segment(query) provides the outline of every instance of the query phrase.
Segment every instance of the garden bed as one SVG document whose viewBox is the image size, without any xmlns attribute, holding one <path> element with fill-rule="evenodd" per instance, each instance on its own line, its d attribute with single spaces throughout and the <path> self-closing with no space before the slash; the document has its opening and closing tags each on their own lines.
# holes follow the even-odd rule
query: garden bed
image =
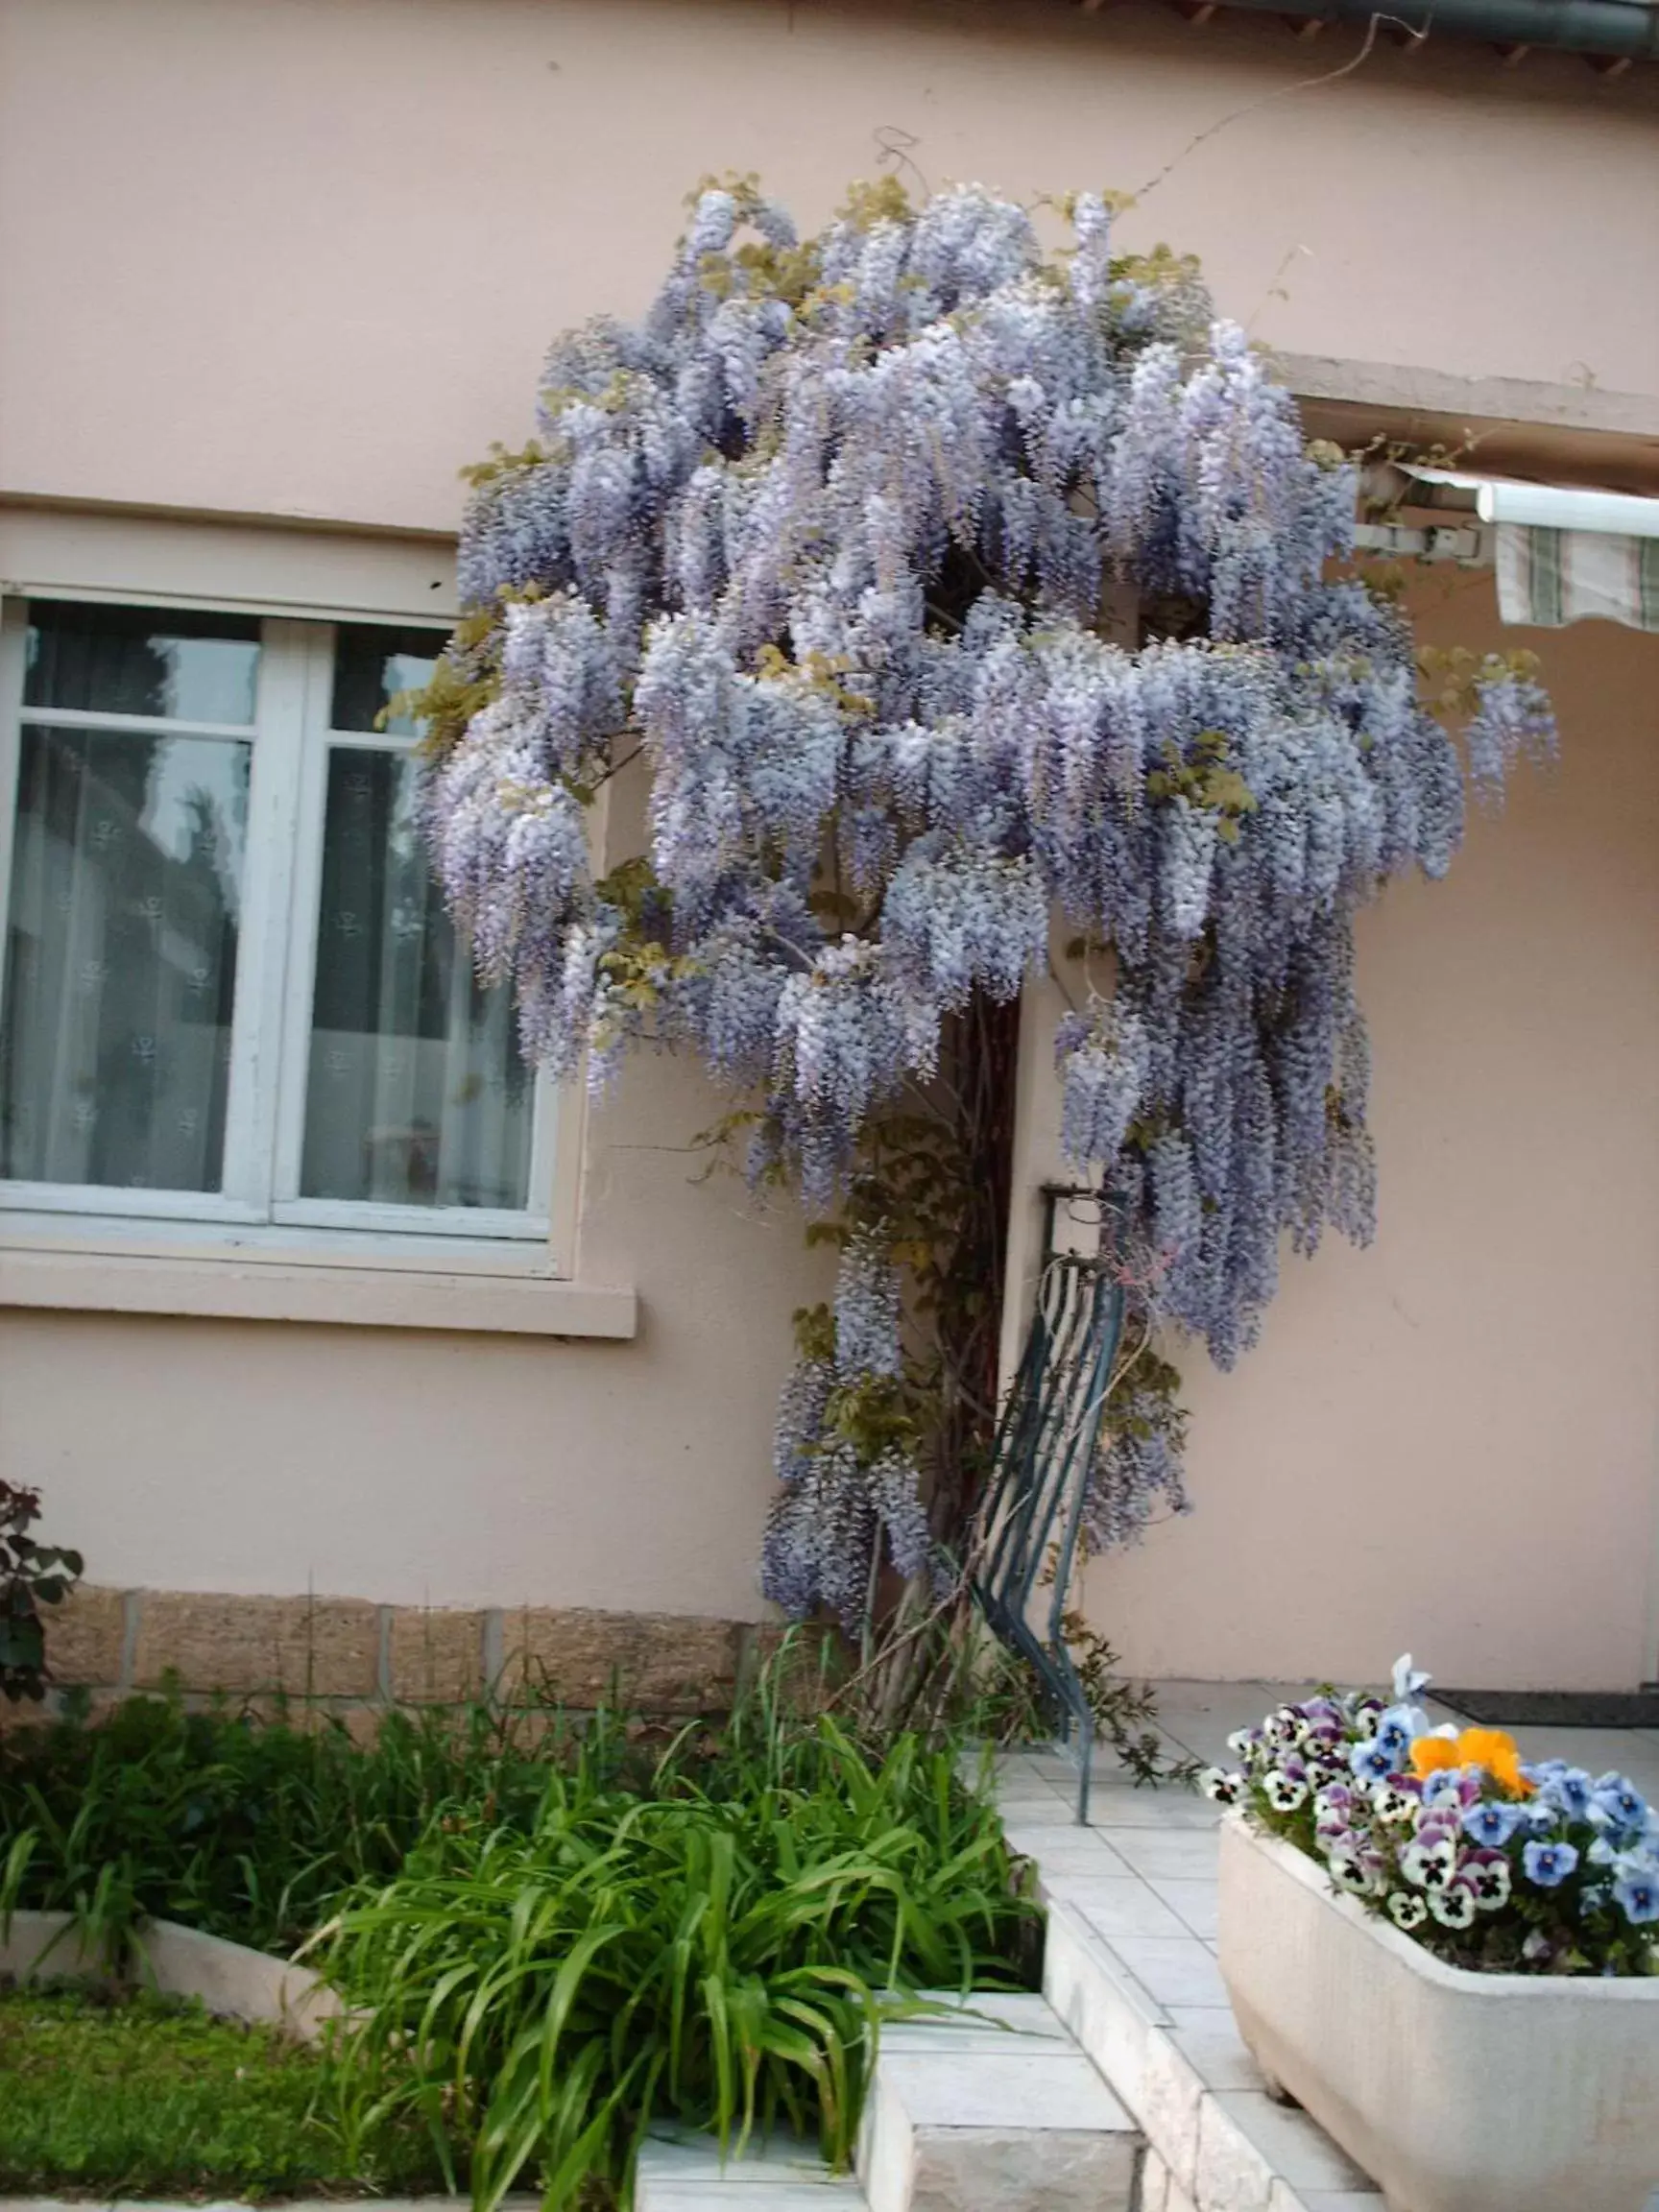
<svg viewBox="0 0 1659 2212">
<path fill-rule="evenodd" d="M 53 1960 L 202 1997 L 210 2009 L 250 2012 L 300 2033 L 331 2007 L 343 2015 L 301 2066 L 313 2133 L 252 2184 L 269 2192 L 411 2189 L 398 2165 L 421 2142 L 421 2186 L 474 2190 L 485 2203 L 534 2186 L 551 2206 L 602 2204 L 624 2193 L 646 2127 L 664 2120 L 733 2141 L 753 2127 L 816 2135 L 832 2163 L 849 2159 L 879 2026 L 920 1989 L 1004 1990 L 1032 1985 L 1040 1966 L 1041 1914 L 988 1799 L 961 1785 L 959 1740 L 865 1742 L 829 1717 L 796 1715 L 763 1680 L 727 1719 L 645 1744 L 616 1714 L 570 1723 L 549 1711 L 390 1716 L 372 1743 L 296 1717 L 186 1712 L 177 1699 L 131 1699 L 96 1727 L 75 1719 L 0 1739 L 0 1944 L 35 1946 L 74 1919 Z M 165 2166 L 222 2195 L 247 2192 L 231 2165 L 208 2175 L 178 2108 L 156 2094 L 154 2132 L 130 2153 L 145 2189 L 183 2190 Z M 68 2147 L 27 2150 L 1 2187 L 124 2191 L 115 2151 L 77 2164 Z M 161 2068 L 172 2016 L 133 2013 L 132 2036 L 161 2030 Z"/>
</svg>

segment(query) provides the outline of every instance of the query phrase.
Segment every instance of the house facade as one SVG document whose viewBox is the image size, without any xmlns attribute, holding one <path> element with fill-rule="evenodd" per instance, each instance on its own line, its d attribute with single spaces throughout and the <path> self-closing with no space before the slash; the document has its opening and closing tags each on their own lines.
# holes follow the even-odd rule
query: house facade
<svg viewBox="0 0 1659 2212">
<path fill-rule="evenodd" d="M 1025 201 L 1083 184 L 1132 192 L 1124 246 L 1190 251 L 1329 436 L 1454 449 L 1466 469 L 1659 495 L 1659 70 L 1347 23 L 1298 38 L 1276 14 L 997 0 L 0 0 L 0 902 L 10 917 L 0 1007 L 0 1475 L 43 1488 L 49 1538 L 84 1551 L 89 1579 L 55 1647 L 61 1672 L 105 1687 L 179 1673 L 195 1689 L 306 1688 L 349 1701 L 461 1692 L 524 1650 L 578 1700 L 619 1662 L 669 1702 L 719 1684 L 766 1615 L 754 1577 L 792 1309 L 825 1291 L 797 1215 L 706 1169 L 694 1141 L 725 1105 L 689 1065 L 644 1056 L 597 1105 L 517 1066 L 507 1010 L 476 988 L 426 879 L 412 812 L 412 727 L 381 712 L 423 673 L 453 613 L 460 467 L 523 435 L 547 339 L 589 314 L 643 308 L 700 175 L 753 170 L 810 226 L 862 175 L 983 180 Z M 1503 629 L 1489 565 L 1430 565 L 1412 590 L 1425 641 L 1540 651 L 1563 729 L 1559 767 L 1518 775 L 1502 817 L 1477 816 L 1449 880 L 1398 886 L 1360 924 L 1360 988 L 1373 1031 L 1382 1231 L 1374 1248 L 1288 1263 L 1260 1347 L 1224 1378 L 1190 1352 L 1191 1513 L 1087 1571 L 1088 1606 L 1133 1669 L 1160 1676 L 1369 1676 L 1408 1645 L 1449 1680 L 1621 1689 L 1659 1675 L 1659 639 L 1627 623 Z M 1023 1007 L 1010 1333 L 1030 1286 L 1037 1186 L 1057 1167 L 1047 988 Z M 614 857 L 638 847 L 643 793 L 620 789 L 603 828 Z"/>
</svg>

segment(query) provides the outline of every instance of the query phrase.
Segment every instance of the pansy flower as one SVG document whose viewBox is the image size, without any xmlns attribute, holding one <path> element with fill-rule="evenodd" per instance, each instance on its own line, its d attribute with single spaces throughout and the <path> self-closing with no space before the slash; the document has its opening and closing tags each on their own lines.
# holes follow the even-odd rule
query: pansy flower
<svg viewBox="0 0 1659 2212">
<path fill-rule="evenodd" d="M 1400 1858 L 1401 1870 L 1407 1880 L 1419 1888 L 1430 1889 L 1441 1887 L 1451 1879 L 1456 1864 L 1456 1847 L 1449 1836 L 1437 1836 L 1426 1841 L 1421 1836 L 1406 1846 Z"/>
<path fill-rule="evenodd" d="M 1455 1879 L 1442 1887 L 1431 1890 L 1428 1897 L 1429 1911 L 1440 1924 L 1455 1931 L 1468 1930 L 1474 1924 L 1478 1910 L 1477 1900 L 1471 1887 L 1460 1879 Z"/>
<path fill-rule="evenodd" d="M 1397 1825 L 1413 1818 L 1420 1809 L 1421 1798 L 1411 1790 L 1403 1786 L 1402 1778 L 1395 1776 L 1378 1786 L 1372 1792 L 1371 1802 L 1376 1817 L 1386 1825 Z"/>
<path fill-rule="evenodd" d="M 1627 1920 L 1636 1925 L 1648 1925 L 1659 1921 L 1659 1861 L 1643 1869 L 1627 1872 L 1612 1885 L 1613 1897 Z"/>
<path fill-rule="evenodd" d="M 1270 1806 L 1282 1815 L 1297 1811 L 1307 1800 L 1310 1794 L 1308 1782 L 1300 1776 L 1276 1769 L 1264 1778 L 1262 1787 Z"/>
<path fill-rule="evenodd" d="M 1530 1787 L 1514 1740 L 1502 1730 L 1479 1728 L 1457 1731 L 1448 1728 L 1415 1740 L 1409 1748 L 1412 1770 L 1422 1778 L 1439 1772 L 1479 1767 L 1516 1795 L 1528 1794 Z"/>
<path fill-rule="evenodd" d="M 1435 1733 L 1418 1737 L 1409 1745 L 1409 1764 L 1411 1772 L 1421 1780 L 1441 1771 L 1455 1769 L 1460 1765 L 1455 1734 Z"/>
<path fill-rule="evenodd" d="M 1481 1777 L 1478 1770 L 1456 1767 L 1431 1774 L 1422 1784 L 1422 1796 L 1426 1806 L 1444 1813 L 1455 1822 L 1460 1819 L 1463 1810 L 1480 1801 L 1484 1791 Z"/>
<path fill-rule="evenodd" d="M 1501 1847 L 1510 1841 L 1522 1820 L 1523 1811 L 1519 1805 L 1500 1800 L 1485 1799 L 1464 1807 L 1461 1823 L 1463 1831 L 1474 1842 L 1484 1846 Z"/>
<path fill-rule="evenodd" d="M 1355 1849 L 1332 1852 L 1328 1856 L 1328 1867 L 1333 1880 L 1341 1888 L 1355 1895 L 1368 1895 L 1373 1886 L 1373 1878 L 1362 1856 Z"/>
<path fill-rule="evenodd" d="M 1588 1816 L 1598 1825 L 1623 1831 L 1642 1831 L 1648 1820 L 1649 1810 L 1646 1799 L 1627 1777 L 1615 1772 L 1608 1772 L 1599 1777 L 1593 1787 Z"/>
<path fill-rule="evenodd" d="M 1455 1839 L 1460 1832 L 1462 1807 L 1456 1800 L 1441 1800 L 1423 1803 L 1415 1817 L 1415 1832 L 1420 1840 L 1429 1841 L 1440 1837 Z"/>
<path fill-rule="evenodd" d="M 1466 1855 L 1457 1870 L 1457 1880 L 1467 1885 L 1481 1911 L 1498 1911 L 1510 1900 L 1513 1886 L 1510 1863 L 1501 1850 L 1484 1848 L 1473 1851 Z"/>
<path fill-rule="evenodd" d="M 1218 1767 L 1212 1767 L 1203 1771 L 1197 1778 L 1197 1785 L 1201 1792 L 1212 1801 L 1224 1806 L 1238 1804 L 1243 1791 L 1242 1776 Z"/>
<path fill-rule="evenodd" d="M 1397 1926 L 1408 1933 L 1421 1926 L 1429 1917 L 1429 1906 L 1424 1896 L 1413 1891 L 1395 1891 L 1387 1898 L 1387 1911 Z"/>
<path fill-rule="evenodd" d="M 1355 1700 L 1351 1710 L 1351 1725 L 1357 1738 L 1363 1742 L 1374 1734 L 1383 1709 L 1382 1701 L 1371 1695 L 1364 1695 Z"/>
<path fill-rule="evenodd" d="M 1414 1736 L 1421 1732 L 1413 1726 L 1415 1717 L 1409 1708 L 1397 1705 L 1384 1711 L 1379 1719 L 1374 1738 L 1376 1743 L 1385 1748 L 1398 1766 L 1408 1751 Z"/>
<path fill-rule="evenodd" d="M 1355 1744 L 1349 1754 L 1349 1769 L 1363 1784 L 1370 1785 L 1386 1780 L 1396 1765 L 1394 1755 L 1374 1737 Z"/>
<path fill-rule="evenodd" d="M 1523 1865 L 1527 1878 L 1539 1887 L 1556 1887 L 1577 1866 L 1579 1854 L 1575 1846 L 1564 1841 L 1532 1840 L 1527 1843 L 1523 1851 Z"/>
<path fill-rule="evenodd" d="M 1593 1788 L 1589 1774 L 1583 1769 L 1563 1767 L 1537 1785 L 1539 1795 L 1570 1819 L 1582 1820 L 1589 1816 Z"/>
</svg>

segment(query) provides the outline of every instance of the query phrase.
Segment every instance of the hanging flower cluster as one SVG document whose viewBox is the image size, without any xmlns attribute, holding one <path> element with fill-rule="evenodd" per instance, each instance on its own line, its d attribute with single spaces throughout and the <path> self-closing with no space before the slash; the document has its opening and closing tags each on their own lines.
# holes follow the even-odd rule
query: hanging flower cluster
<svg viewBox="0 0 1659 2212">
<path fill-rule="evenodd" d="M 1325 1865 L 1334 1883 L 1455 1964 L 1503 1972 L 1635 1974 L 1659 1973 L 1659 1816 L 1625 1776 L 1611 1771 L 1597 1778 L 1559 1760 L 1524 1763 L 1512 1739 L 1501 1729 L 1432 1727 L 1415 1698 L 1430 1680 L 1406 1656 L 1396 1665 L 1392 1703 L 1373 1695 L 1327 1694 L 1275 1710 L 1262 1724 L 1228 1739 L 1242 1771 L 1209 1770 L 1200 1783 L 1212 1799 L 1241 1806 L 1255 1824 L 1288 1840 Z"/>
<path fill-rule="evenodd" d="M 429 829 L 446 893 L 487 975 L 516 984 L 526 1051 L 563 1073 L 586 1059 L 599 1081 L 636 1035 L 688 1041 L 721 1078 L 764 1095 L 757 1169 L 787 1172 L 820 1210 L 845 1190 L 868 1120 L 936 1071 L 943 1024 L 976 993 L 1006 1001 L 1046 962 L 1052 915 L 1100 949 L 1109 982 L 1061 1030 L 1066 1143 L 1104 1189 L 1124 1236 L 1156 1256 L 1162 1309 L 1227 1364 L 1251 1341 L 1275 1286 L 1281 1234 L 1311 1251 L 1328 1224 L 1363 1239 L 1373 1219 L 1364 1030 L 1354 991 L 1352 915 L 1393 874 L 1445 871 L 1462 829 L 1462 775 L 1447 731 L 1418 705 L 1410 633 L 1392 606 L 1327 567 L 1351 548 L 1356 480 L 1336 453 L 1306 446 L 1294 406 L 1232 325 L 1211 323 L 1185 264 L 1115 256 L 1103 201 L 1076 199 L 1070 246 L 1046 256 L 1026 211 L 970 185 L 909 207 L 894 185 L 864 189 L 811 241 L 748 184 L 702 192 L 661 293 L 638 327 L 597 321 L 553 347 L 536 445 L 479 469 L 461 551 L 466 619 L 434 685 Z M 843 1271 L 837 1345 L 790 1382 L 779 1442 L 784 1491 L 766 1544 L 766 1587 L 792 1609 L 859 1602 L 880 1528 L 911 1558 L 920 1540 L 910 1460 L 860 1454 L 814 1423 L 852 1371 L 890 1376 L 897 1289 L 864 1250 Z M 651 773 L 649 865 L 593 878 L 582 815 L 601 781 L 638 748 Z M 1486 781 L 1551 737 L 1544 696 L 1497 662 L 1475 689 L 1474 767 Z M 1144 1417 L 1123 1496 L 1101 1503 L 1100 1526 L 1127 1534 L 1171 1473 Z M 1144 645 L 1110 642 L 1107 603 L 1138 594 Z"/>
</svg>

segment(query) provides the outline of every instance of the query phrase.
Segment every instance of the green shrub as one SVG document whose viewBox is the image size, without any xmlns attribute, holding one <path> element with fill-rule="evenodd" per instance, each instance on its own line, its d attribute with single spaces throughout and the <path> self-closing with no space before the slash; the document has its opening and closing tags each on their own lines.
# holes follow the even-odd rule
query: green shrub
<svg viewBox="0 0 1659 2212">
<path fill-rule="evenodd" d="M 653 2116 L 711 2129 L 728 2148 L 757 2127 L 815 2130 L 832 2162 L 849 2157 L 878 2023 L 919 1989 L 1020 1987 L 1033 1979 L 1037 1919 L 989 1805 L 957 1782 L 954 1751 L 902 1738 L 876 1760 L 830 1719 L 796 1724 L 762 1706 L 739 1715 L 712 1749 L 688 1736 L 667 1753 L 643 1792 L 611 1780 L 603 1734 L 585 1743 L 570 1771 L 553 1773 L 528 1830 L 470 1815 L 440 1817 L 392 1883 L 352 1898 L 322 1939 L 323 1961 L 357 2015 L 333 2053 L 331 2071 L 347 2137 L 419 2111 L 445 2166 L 470 2145 L 474 2201 L 485 2212 L 533 2174 L 553 2208 L 600 2180 L 627 2194 L 637 2144 Z"/>
<path fill-rule="evenodd" d="M 69 1909 L 114 1953 L 136 1918 L 166 1917 L 264 1948 L 287 1952 L 313 1932 L 338 1894 L 359 1881 L 389 1878 L 436 1813 L 449 1805 L 494 1804 L 503 1818 L 530 1818 L 545 1778 L 544 1756 L 530 1746 L 529 1716 L 504 1717 L 480 1707 L 462 1716 L 388 1714 L 372 1744 L 357 1744 L 336 1719 L 301 1711 L 269 1719 L 224 1710 L 189 1713 L 176 1696 L 130 1696 L 95 1726 L 76 1712 L 49 1724 L 0 1734 L 0 1908 Z"/>
<path fill-rule="evenodd" d="M 721 1724 L 691 1723 L 662 1746 L 606 1712 L 580 1725 L 550 1712 L 391 1715 L 366 1745 L 330 1721 L 185 1711 L 178 1697 L 129 1698 L 97 1727 L 77 1717 L 0 1739 L 0 1906 L 71 1909 L 118 1963 L 125 1935 L 142 1915 L 171 1918 L 268 1948 L 307 1950 L 358 2010 L 325 2066 L 326 2105 L 352 2175 L 375 2172 L 379 2145 L 415 2128 L 448 2186 L 469 2182 L 482 2208 L 534 2178 L 552 2208 L 628 2188 L 639 2134 L 654 2117 L 711 2128 L 729 2145 L 756 2125 L 815 2130 L 833 2160 L 850 2153 L 878 2024 L 923 1990 L 1022 1987 L 1035 1980 L 1041 1919 L 988 1799 L 960 1781 L 961 1738 L 863 1740 L 830 1717 L 801 1717 L 779 1692 L 795 1657 L 786 1651 Z"/>
</svg>

